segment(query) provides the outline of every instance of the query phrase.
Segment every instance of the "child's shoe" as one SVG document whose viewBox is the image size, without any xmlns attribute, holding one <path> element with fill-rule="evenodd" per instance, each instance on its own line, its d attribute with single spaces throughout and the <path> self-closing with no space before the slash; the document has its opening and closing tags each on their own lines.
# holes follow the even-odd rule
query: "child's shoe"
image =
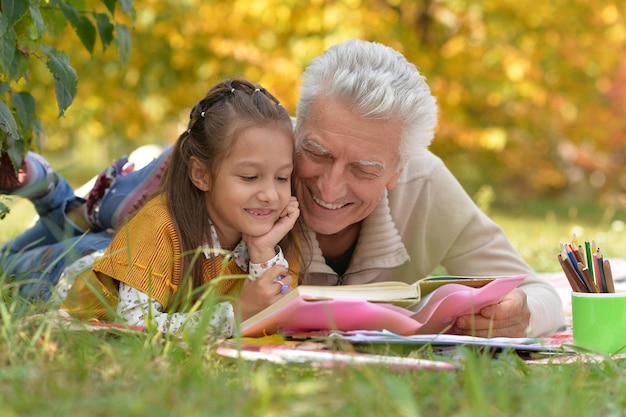
<svg viewBox="0 0 626 417">
<path fill-rule="evenodd" d="M 91 202 L 91 215 L 87 208 L 90 223 L 103 230 L 110 229 L 116 229 L 119 224 L 139 210 L 152 195 L 158 186 L 165 170 L 171 151 L 171 147 L 162 152 L 160 156 L 141 169 L 125 174 L 113 176 L 104 192 L 97 192 Z"/>
<path fill-rule="evenodd" d="M 54 171 L 46 160 L 39 154 L 29 151 L 25 156 L 22 165 L 19 170 L 17 179 L 14 178 L 0 181 L 4 188 L 0 188 L 0 194 L 7 194 L 14 195 L 33 200 L 37 200 L 47 197 L 54 190 L 59 178 L 58 174 Z"/>
<path fill-rule="evenodd" d="M 104 197 L 109 191 L 112 184 L 117 177 L 126 175 L 134 170 L 134 165 L 128 162 L 128 158 L 125 156 L 114 162 L 101 173 L 97 177 L 93 186 L 87 197 L 85 207 L 85 216 L 92 229 L 106 230 L 106 228 L 99 221 L 98 216 L 100 209 L 101 203 Z"/>
</svg>

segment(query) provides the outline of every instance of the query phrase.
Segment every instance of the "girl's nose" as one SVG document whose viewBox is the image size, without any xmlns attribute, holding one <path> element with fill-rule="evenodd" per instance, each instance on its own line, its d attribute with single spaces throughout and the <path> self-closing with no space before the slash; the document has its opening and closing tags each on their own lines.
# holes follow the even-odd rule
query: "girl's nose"
<svg viewBox="0 0 626 417">
<path fill-rule="evenodd" d="M 278 199 L 278 192 L 276 188 L 273 184 L 269 185 L 269 184 L 264 186 L 262 190 L 259 193 L 259 198 L 261 201 L 272 202 Z"/>
</svg>

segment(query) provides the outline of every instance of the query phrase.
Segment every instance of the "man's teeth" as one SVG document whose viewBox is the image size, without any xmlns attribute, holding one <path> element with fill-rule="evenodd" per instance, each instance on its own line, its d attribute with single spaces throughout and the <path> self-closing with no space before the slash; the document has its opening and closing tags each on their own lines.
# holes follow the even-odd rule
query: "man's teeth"
<svg viewBox="0 0 626 417">
<path fill-rule="evenodd" d="M 316 203 L 324 208 L 328 209 L 333 210 L 339 209 L 345 206 L 345 204 L 330 204 L 323 201 L 314 196 L 313 197 L 313 198 Z"/>
</svg>

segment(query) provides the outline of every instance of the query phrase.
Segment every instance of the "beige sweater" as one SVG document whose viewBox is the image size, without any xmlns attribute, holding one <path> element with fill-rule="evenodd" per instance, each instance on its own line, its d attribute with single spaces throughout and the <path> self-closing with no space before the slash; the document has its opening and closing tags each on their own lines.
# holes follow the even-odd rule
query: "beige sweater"
<svg viewBox="0 0 626 417">
<path fill-rule="evenodd" d="M 358 242 L 348 269 L 343 277 L 343 285 L 360 284 L 369 282 L 395 280 L 411 283 L 430 274 L 439 265 L 443 266 L 449 275 L 473 276 L 501 276 L 531 274 L 520 287 L 526 292 L 531 315 L 530 329 L 533 335 L 544 335 L 556 331 L 564 322 L 563 306 L 559 295 L 549 283 L 542 282 L 531 268 L 514 249 L 503 231 L 477 207 L 442 161 L 431 152 L 427 151 L 407 163 L 395 187 L 383 197 L 373 212 L 363 222 Z M 322 285 L 335 285 L 338 276 L 326 265 L 314 233 L 310 232 L 313 252 L 304 256 L 313 260 L 308 269 L 310 283 Z"/>
</svg>

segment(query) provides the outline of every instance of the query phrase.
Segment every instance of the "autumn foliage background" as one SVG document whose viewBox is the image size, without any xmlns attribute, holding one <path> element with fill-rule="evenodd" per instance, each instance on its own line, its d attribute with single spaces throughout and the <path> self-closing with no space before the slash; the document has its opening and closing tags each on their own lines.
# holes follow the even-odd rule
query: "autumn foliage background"
<svg viewBox="0 0 626 417">
<path fill-rule="evenodd" d="M 626 50 L 626 5 L 620 0 L 552 0 L 548 2 L 521 2 L 517 0 L 374 0 L 313 1 L 243 0 L 146 0 L 135 3 L 135 16 L 118 16 L 130 25 L 132 41 L 128 62 L 122 65 L 113 47 L 89 56 L 70 29 L 50 42 L 68 55 L 79 76 L 78 96 L 60 119 L 51 77 L 34 62 L 31 90 L 38 102 L 38 112 L 47 136 L 42 143 L 43 153 L 78 184 L 101 170 L 111 160 L 145 143 L 169 144 L 174 141 L 186 123 L 190 109 L 213 83 L 238 74 L 260 83 L 275 94 L 293 115 L 297 101 L 299 76 L 310 60 L 332 45 L 353 37 L 381 42 L 400 50 L 426 76 L 440 107 L 439 123 L 432 150 L 444 159 L 472 196 L 480 196 L 510 210 L 521 209 L 529 199 L 542 198 L 569 201 L 593 201 L 619 211 L 626 207 Z"/>
</svg>

